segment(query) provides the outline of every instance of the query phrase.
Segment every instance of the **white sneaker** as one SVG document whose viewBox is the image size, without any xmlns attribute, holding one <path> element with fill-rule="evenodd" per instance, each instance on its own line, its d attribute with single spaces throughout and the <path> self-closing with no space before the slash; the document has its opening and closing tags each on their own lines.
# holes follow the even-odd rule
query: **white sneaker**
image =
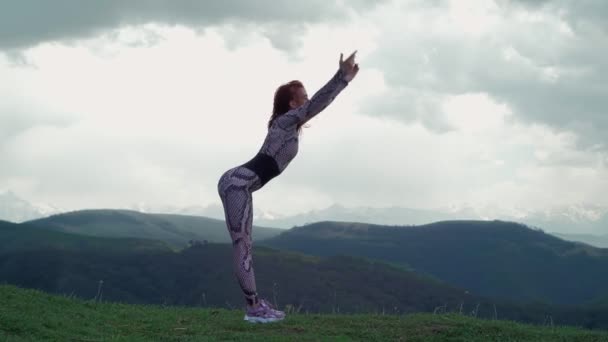
<svg viewBox="0 0 608 342">
<path fill-rule="evenodd" d="M 260 299 L 258 307 L 254 309 L 252 308 L 248 308 L 244 317 L 244 320 L 253 323 L 267 323 L 279 321 L 283 320 L 285 316 L 284 312 L 276 309 L 269 303 L 264 299 Z"/>
</svg>

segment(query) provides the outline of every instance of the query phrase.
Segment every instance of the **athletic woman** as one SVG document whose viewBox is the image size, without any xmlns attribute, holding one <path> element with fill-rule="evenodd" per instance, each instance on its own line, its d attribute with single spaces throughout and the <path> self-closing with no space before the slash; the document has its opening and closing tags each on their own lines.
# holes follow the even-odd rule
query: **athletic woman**
<svg viewBox="0 0 608 342">
<path fill-rule="evenodd" d="M 358 73 L 359 67 L 355 60 L 356 50 L 345 61 L 340 53 L 339 69 L 328 82 L 309 99 L 306 91 L 301 82 L 295 80 L 280 86 L 275 92 L 273 112 L 268 124 L 268 132 L 260 150 L 252 159 L 223 173 L 218 182 L 218 192 L 223 205 L 227 227 L 231 237 L 234 251 L 233 258 L 234 271 L 245 297 L 246 309 L 244 320 L 254 323 L 259 322 L 265 323 L 283 320 L 286 313 L 277 309 L 266 300 L 258 297 L 252 260 L 252 193 L 260 189 L 273 178 L 282 173 L 298 152 L 298 137 L 304 124 L 327 107 Z"/>
</svg>

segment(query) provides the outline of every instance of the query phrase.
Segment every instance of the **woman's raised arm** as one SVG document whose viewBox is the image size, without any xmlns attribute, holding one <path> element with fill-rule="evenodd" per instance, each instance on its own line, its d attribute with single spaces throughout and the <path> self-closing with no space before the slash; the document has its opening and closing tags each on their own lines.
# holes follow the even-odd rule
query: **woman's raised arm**
<svg viewBox="0 0 608 342">
<path fill-rule="evenodd" d="M 287 118 L 295 118 L 298 124 L 303 124 L 315 116 L 327 107 L 335 98 L 349 83 L 356 75 L 359 69 L 358 64 L 354 62 L 356 51 L 343 61 L 343 54 L 340 55 L 339 69 L 327 83 L 320 89 L 307 101 L 301 106 L 287 112 L 284 116 Z"/>
</svg>

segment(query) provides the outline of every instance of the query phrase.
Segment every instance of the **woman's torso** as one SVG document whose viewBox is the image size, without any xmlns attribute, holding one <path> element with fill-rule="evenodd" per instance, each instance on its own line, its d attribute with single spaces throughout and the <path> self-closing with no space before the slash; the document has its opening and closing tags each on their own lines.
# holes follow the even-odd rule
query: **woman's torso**
<svg viewBox="0 0 608 342">
<path fill-rule="evenodd" d="M 247 168 L 256 173 L 262 181 L 262 187 L 271 179 L 277 176 L 284 171 L 297 154 L 299 146 L 299 139 L 297 130 L 297 126 L 285 120 L 275 120 L 269 129 L 264 141 L 257 155 L 246 163 L 239 166 Z"/>
</svg>

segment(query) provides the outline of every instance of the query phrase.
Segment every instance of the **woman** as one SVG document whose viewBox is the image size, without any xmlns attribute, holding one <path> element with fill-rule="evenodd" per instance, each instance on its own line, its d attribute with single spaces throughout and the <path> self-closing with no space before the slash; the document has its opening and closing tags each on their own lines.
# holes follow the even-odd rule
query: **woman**
<svg viewBox="0 0 608 342">
<path fill-rule="evenodd" d="M 298 138 L 302 125 L 326 108 L 357 74 L 360 67 L 355 62 L 355 50 L 345 61 L 340 53 L 339 69 L 329 81 L 309 100 L 306 91 L 301 82 L 295 80 L 281 86 L 275 92 L 273 113 L 268 124 L 268 133 L 261 148 L 255 157 L 246 163 L 226 171 L 219 179 L 218 190 L 224 209 L 226 222 L 233 244 L 234 251 L 233 260 L 235 273 L 246 300 L 246 313 L 244 319 L 252 323 L 259 322 L 265 323 L 279 321 L 285 317 L 285 313 L 274 308 L 267 300 L 258 298 L 251 253 L 252 243 L 252 193 L 263 187 L 267 182 L 281 173 L 298 153 Z"/>
</svg>

